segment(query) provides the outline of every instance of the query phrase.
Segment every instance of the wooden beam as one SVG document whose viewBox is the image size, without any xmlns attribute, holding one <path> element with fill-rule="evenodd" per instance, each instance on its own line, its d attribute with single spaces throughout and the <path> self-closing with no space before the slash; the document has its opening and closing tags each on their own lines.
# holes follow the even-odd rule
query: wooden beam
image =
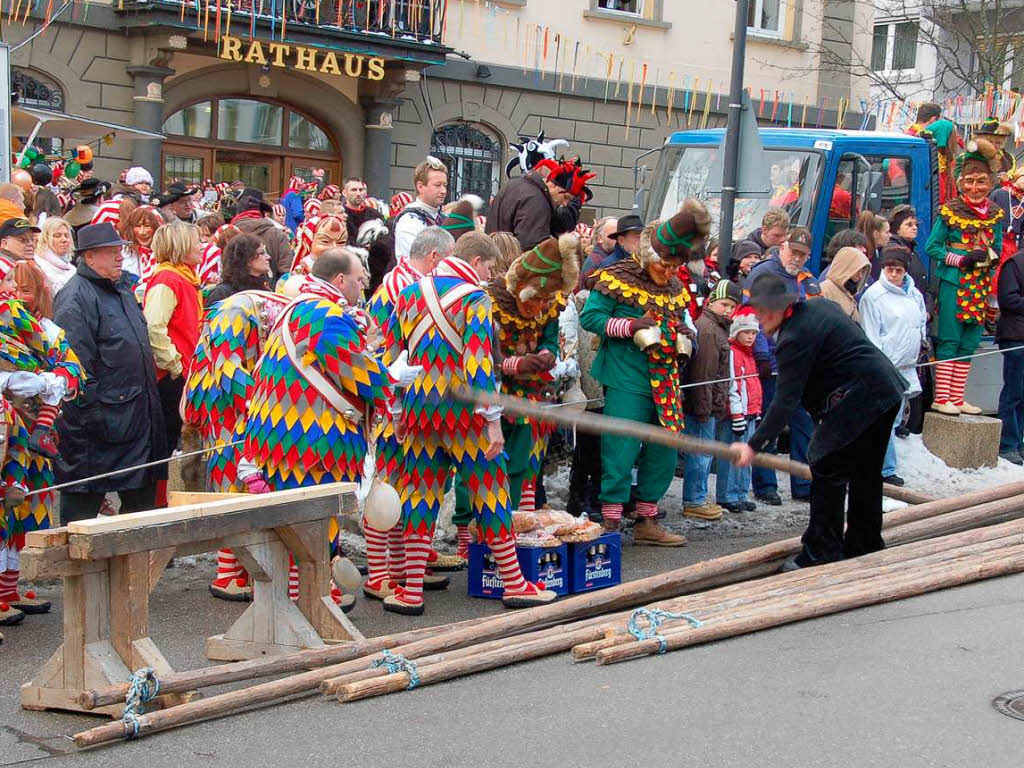
<svg viewBox="0 0 1024 768">
<path fill-rule="evenodd" d="M 248 505 L 233 507 L 210 514 L 179 518 L 170 517 L 159 522 L 133 521 L 129 525 L 110 527 L 105 526 L 94 532 L 79 533 L 71 530 L 69 537 L 69 554 L 73 559 L 92 560 L 145 551 L 188 545 L 198 540 L 211 540 L 262 529 L 313 521 L 338 514 L 339 500 L 336 495 L 315 495 L 307 499 L 292 498 L 274 503 L 253 505 L 252 499 L 245 499 Z M 151 515 L 148 511 L 125 517 Z M 230 501 L 214 503 L 235 505 L 239 502 Z M 111 522 L 100 520 L 100 524 Z"/>
</svg>

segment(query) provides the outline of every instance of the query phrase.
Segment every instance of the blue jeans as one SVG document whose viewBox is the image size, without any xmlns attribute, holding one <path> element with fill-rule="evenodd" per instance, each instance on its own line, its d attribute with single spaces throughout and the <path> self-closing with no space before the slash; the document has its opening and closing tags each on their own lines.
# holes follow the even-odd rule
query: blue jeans
<svg viewBox="0 0 1024 768">
<path fill-rule="evenodd" d="M 751 467 L 739 468 L 719 458 L 716 463 L 716 502 L 720 504 L 727 503 L 734 503 L 746 500 L 751 483 Z M 742 436 L 736 435 L 732 430 L 731 421 L 727 419 L 719 422 L 717 429 L 717 439 L 725 443 L 742 442 L 749 441 L 755 430 L 755 424 L 753 419 L 748 420 L 746 431 Z"/>
<path fill-rule="evenodd" d="M 708 455 L 698 455 L 687 453 L 684 458 L 684 483 L 682 500 L 684 507 L 694 507 L 701 506 L 706 503 L 708 492 L 708 481 L 712 457 Z M 710 417 L 702 423 L 694 416 L 686 415 L 685 420 L 684 433 L 693 437 L 706 440 L 714 440 L 716 420 Z"/>
<path fill-rule="evenodd" d="M 999 347 L 1003 350 L 1015 350 L 1003 353 L 1003 385 L 999 396 L 998 415 L 1002 422 L 1000 453 L 1020 452 L 1024 441 L 1024 342 L 1000 342 Z"/>
<path fill-rule="evenodd" d="M 809 413 L 802 407 L 798 407 L 792 414 L 790 422 L 790 459 L 807 464 L 807 453 L 809 444 L 815 425 Z M 790 480 L 791 494 L 795 497 L 809 498 L 811 493 L 811 481 L 791 475 Z"/>
<path fill-rule="evenodd" d="M 770 493 L 777 493 L 778 483 L 775 470 L 761 467 L 751 467 L 751 474 L 753 490 L 755 495 L 766 495 Z M 774 398 L 776 386 L 776 379 L 774 376 L 767 379 L 763 378 L 760 379 L 762 390 L 762 414 L 766 413 L 768 407 Z M 776 442 L 772 441 L 765 449 L 765 453 L 776 453 Z"/>
<path fill-rule="evenodd" d="M 902 423 L 907 398 L 904 397 L 896 417 L 890 436 L 883 462 L 882 477 L 885 478 L 896 474 L 897 470 L 897 457 L 895 445 L 895 431 L 897 426 Z"/>
</svg>

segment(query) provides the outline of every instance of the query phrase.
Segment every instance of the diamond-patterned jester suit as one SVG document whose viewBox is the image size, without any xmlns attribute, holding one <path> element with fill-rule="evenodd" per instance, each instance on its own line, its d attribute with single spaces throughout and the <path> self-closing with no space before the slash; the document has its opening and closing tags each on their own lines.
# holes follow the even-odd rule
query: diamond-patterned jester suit
<svg viewBox="0 0 1024 768">
<path fill-rule="evenodd" d="M 365 334 L 370 318 L 362 311 L 345 305 L 342 295 L 328 284 L 309 276 L 303 294 L 286 307 L 267 340 L 265 352 L 254 376 L 254 387 L 245 430 L 245 454 L 265 471 L 270 488 L 278 490 L 344 481 L 358 481 L 367 450 L 366 418 L 369 408 L 383 408 L 388 375 L 366 345 Z M 336 549 L 338 525 L 332 520 L 330 538 Z M 306 295 L 312 287 L 318 295 Z"/>
<path fill-rule="evenodd" d="M 368 307 L 369 315 L 383 329 L 395 309 L 401 292 L 420 280 L 424 276 L 404 258 L 385 277 L 381 285 L 371 298 Z M 396 439 L 394 426 L 389 414 L 385 411 L 382 429 L 376 440 L 376 473 L 397 490 L 400 486 L 404 456 L 401 443 Z"/>
<path fill-rule="evenodd" d="M 27 491 L 27 478 L 32 457 L 28 448 L 28 431 L 17 412 L 7 399 L 0 397 L 0 431 L 6 436 L 0 448 L 0 501 L 5 496 L 8 489 L 16 487 Z M 17 549 L 14 531 L 16 521 L 13 511 L 9 513 L 3 507 L 0 511 L 0 574 L 7 569 L 7 548 Z"/>
<path fill-rule="evenodd" d="M 200 336 L 185 392 L 184 413 L 186 422 L 199 430 L 206 449 L 218 445 L 227 446 L 211 453 L 208 460 L 209 490 L 216 492 L 248 492 L 238 476 L 238 463 L 242 456 L 242 445 L 228 446 L 244 437 L 247 406 L 255 388 L 254 371 L 265 346 L 273 324 L 290 301 L 287 297 L 264 291 L 251 290 L 237 293 L 216 304 L 207 314 Z"/>
<path fill-rule="evenodd" d="M 471 508 L 480 528 L 482 540 L 491 545 L 514 539 L 505 458 L 485 459 L 488 443 L 485 418 L 471 406 L 457 400 L 449 393 L 458 386 L 483 391 L 494 391 L 496 387 L 492 348 L 491 302 L 483 289 L 478 286 L 473 268 L 455 257 L 441 261 L 434 273 L 404 290 L 385 328 L 385 364 L 390 365 L 405 348 L 409 353 L 409 364 L 423 366 L 424 371 L 402 396 L 402 427 L 405 432 L 405 460 L 400 489 L 405 539 L 432 537 L 444 494 L 445 481 L 454 467 L 469 490 Z M 434 292 L 456 338 L 448 337 L 429 312 L 425 290 Z"/>
<path fill-rule="evenodd" d="M 39 321 L 18 299 L 0 298 L 0 368 L 34 373 L 51 372 L 65 379 L 67 386 L 67 397 L 73 397 L 85 381 L 84 371 L 76 355 L 57 326 Z M 24 534 L 36 530 L 49 528 L 52 524 L 50 513 L 55 499 L 52 491 L 31 495 L 15 509 L 9 528 L 9 535 L 20 542 Z M 39 453 L 28 453 L 23 484 L 30 492 L 54 485 L 53 463 L 50 458 Z M 27 428 L 33 422 L 37 405 L 36 400 L 15 398 L 11 401 Z"/>
<path fill-rule="evenodd" d="M 493 303 L 493 317 L 497 332 L 499 360 L 547 351 L 557 359 L 559 355 L 559 316 L 566 305 L 565 295 L 558 293 L 538 318 L 524 318 L 517 309 L 516 299 L 509 293 L 504 276 L 490 281 L 486 289 Z M 554 424 L 540 423 L 525 417 L 506 415 L 503 420 L 512 509 L 519 508 L 521 495 L 525 484 L 530 487 L 534 485 L 542 467 L 548 439 L 554 430 Z M 505 372 L 501 377 L 501 392 L 514 396 L 540 402 L 545 401 L 552 379 L 549 373 L 515 375 Z"/>
</svg>

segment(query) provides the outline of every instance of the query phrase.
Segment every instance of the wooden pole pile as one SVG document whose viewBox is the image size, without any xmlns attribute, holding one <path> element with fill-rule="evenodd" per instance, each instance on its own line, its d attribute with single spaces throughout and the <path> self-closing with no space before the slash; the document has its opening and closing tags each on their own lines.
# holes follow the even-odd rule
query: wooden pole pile
<svg viewBox="0 0 1024 768">
<path fill-rule="evenodd" d="M 1024 482 L 906 508 L 886 515 L 888 549 L 863 558 L 741 583 L 736 582 L 774 572 L 783 559 L 800 549 L 798 537 L 528 610 L 323 649 L 175 674 L 161 681 L 161 693 L 192 690 L 200 687 L 302 670 L 293 675 L 143 715 L 138 718 L 140 736 L 317 690 L 346 702 L 409 687 L 409 672 L 390 673 L 370 665 L 383 660 L 385 648 L 418 666 L 419 686 L 580 647 L 578 658 L 596 657 L 601 664 L 618 660 L 617 654 L 657 652 L 657 641 L 638 642 L 623 633 L 630 609 L 638 606 L 691 613 L 706 624 L 698 630 L 667 624 L 662 633 L 670 649 L 692 644 L 692 637 L 711 639 L 762 628 L 1024 569 L 1024 521 L 992 525 L 1024 514 Z M 119 721 L 74 735 L 75 744 L 85 747 L 127 737 L 129 729 Z M 101 706 L 123 700 L 127 686 L 114 686 L 86 693 L 90 706 Z"/>
</svg>

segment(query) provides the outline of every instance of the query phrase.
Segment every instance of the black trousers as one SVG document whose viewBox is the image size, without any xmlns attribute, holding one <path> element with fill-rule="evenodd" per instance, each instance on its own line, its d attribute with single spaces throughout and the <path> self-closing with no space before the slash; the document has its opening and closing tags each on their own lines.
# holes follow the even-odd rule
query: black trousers
<svg viewBox="0 0 1024 768">
<path fill-rule="evenodd" d="M 578 430 L 570 469 L 568 511 L 576 517 L 583 513 L 587 513 L 599 519 L 601 507 L 599 499 L 602 469 L 601 460 L 601 435 Z M 602 409 L 594 409 L 594 413 L 602 413 Z"/>
<path fill-rule="evenodd" d="M 154 459 L 162 459 L 170 457 L 177 448 L 183 426 L 180 414 L 180 402 L 185 384 L 184 375 L 172 380 L 171 376 L 166 376 L 157 382 L 158 392 L 165 423 L 166 437 L 166 454 L 159 456 L 154 456 Z"/>
<path fill-rule="evenodd" d="M 809 525 L 802 538 L 803 548 L 796 562 L 803 567 L 859 556 L 883 549 L 882 528 L 882 466 L 892 427 L 899 408 L 898 404 L 873 421 L 854 441 L 810 465 L 812 480 Z M 846 527 L 844 536 L 844 504 L 846 500 Z"/>
<path fill-rule="evenodd" d="M 72 522 L 94 518 L 98 515 L 100 507 L 106 494 L 102 493 L 71 493 L 62 491 L 60 498 L 60 515 L 62 525 Z M 138 489 L 122 490 L 117 492 L 121 502 L 120 514 L 154 509 L 156 488 L 155 483 Z"/>
</svg>

